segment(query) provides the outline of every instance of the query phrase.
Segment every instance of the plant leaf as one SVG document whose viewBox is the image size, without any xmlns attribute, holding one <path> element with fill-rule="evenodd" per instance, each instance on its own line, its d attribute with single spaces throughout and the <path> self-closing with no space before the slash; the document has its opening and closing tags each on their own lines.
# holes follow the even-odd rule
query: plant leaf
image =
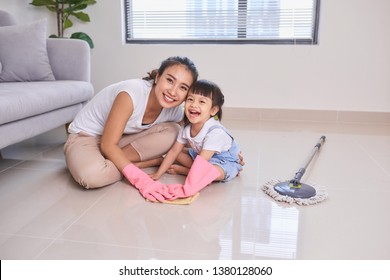
<svg viewBox="0 0 390 280">
<path fill-rule="evenodd" d="M 69 3 L 74 5 L 83 3 L 84 2 L 86 1 L 84 0 L 68 0 Z"/>
<path fill-rule="evenodd" d="M 56 13 L 56 7 L 54 6 L 46 6 L 47 9 L 52 12 Z"/>
<path fill-rule="evenodd" d="M 64 12 L 71 13 L 77 11 L 83 10 L 83 9 L 87 8 L 87 5 L 81 4 L 76 4 L 78 5 L 73 5 L 68 7 L 64 9 Z"/>
<path fill-rule="evenodd" d="M 84 4 L 89 5 L 94 4 L 97 2 L 94 0 L 67 0 L 72 4 Z"/>
<path fill-rule="evenodd" d="M 76 13 L 72 13 L 71 15 L 75 16 L 78 19 L 84 22 L 90 22 L 90 19 L 89 15 L 83 12 L 80 12 Z"/>
<path fill-rule="evenodd" d="M 86 41 L 89 45 L 91 49 L 94 48 L 94 45 L 92 40 L 86 33 L 82 32 L 76 32 L 72 34 L 70 38 L 76 39 L 80 39 Z"/>
<path fill-rule="evenodd" d="M 56 2 L 53 0 L 34 0 L 29 4 L 36 6 L 55 6 Z"/>
<path fill-rule="evenodd" d="M 71 20 L 67 19 L 66 19 L 64 23 L 64 27 L 63 28 L 64 30 L 73 26 L 73 22 Z"/>
</svg>

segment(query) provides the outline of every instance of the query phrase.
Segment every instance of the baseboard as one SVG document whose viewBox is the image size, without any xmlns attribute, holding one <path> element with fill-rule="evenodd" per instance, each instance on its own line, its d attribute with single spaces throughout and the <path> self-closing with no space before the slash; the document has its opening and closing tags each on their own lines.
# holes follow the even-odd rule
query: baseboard
<svg viewBox="0 0 390 280">
<path fill-rule="evenodd" d="M 276 109 L 254 108 L 241 108 L 225 107 L 223 110 L 223 119 L 249 120 L 280 121 L 294 121 L 315 122 L 338 123 L 375 124 L 390 125 L 390 112 L 374 112 L 352 111 L 321 110 L 310 110 L 288 109 Z"/>
</svg>

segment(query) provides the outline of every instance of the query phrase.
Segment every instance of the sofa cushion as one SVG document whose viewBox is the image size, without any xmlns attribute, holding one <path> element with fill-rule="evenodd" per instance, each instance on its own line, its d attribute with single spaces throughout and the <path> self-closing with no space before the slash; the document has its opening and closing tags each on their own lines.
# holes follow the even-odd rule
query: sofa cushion
<svg viewBox="0 0 390 280">
<path fill-rule="evenodd" d="M 46 36 L 47 20 L 43 19 L 29 24 L 5 26 L 0 28 L 0 62 L 2 70 L 0 73 L 0 82 L 40 81 L 51 81 L 55 79 L 50 65 L 46 46 L 47 40 Z"/>
<path fill-rule="evenodd" d="M 90 100 L 93 95 L 93 88 L 90 83 L 82 81 L 48 81 L 44 82 L 31 82 L 9 83 L 0 83 L 0 124 L 6 123 L 51 111 L 56 109 L 65 107 Z"/>
</svg>

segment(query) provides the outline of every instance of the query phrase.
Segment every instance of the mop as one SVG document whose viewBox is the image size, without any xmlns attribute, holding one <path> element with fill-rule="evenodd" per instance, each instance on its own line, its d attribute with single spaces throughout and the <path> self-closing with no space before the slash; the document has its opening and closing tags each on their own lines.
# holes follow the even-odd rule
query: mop
<svg viewBox="0 0 390 280">
<path fill-rule="evenodd" d="M 312 184 L 311 185 L 307 184 L 301 182 L 301 179 L 311 161 L 324 143 L 326 137 L 323 135 L 313 149 L 312 152 L 302 168 L 300 168 L 293 179 L 285 181 L 275 180 L 271 180 L 264 184 L 262 188 L 264 192 L 277 201 L 284 202 L 291 204 L 295 203 L 299 205 L 312 205 L 321 202 L 326 199 L 328 195 L 324 187 Z"/>
</svg>

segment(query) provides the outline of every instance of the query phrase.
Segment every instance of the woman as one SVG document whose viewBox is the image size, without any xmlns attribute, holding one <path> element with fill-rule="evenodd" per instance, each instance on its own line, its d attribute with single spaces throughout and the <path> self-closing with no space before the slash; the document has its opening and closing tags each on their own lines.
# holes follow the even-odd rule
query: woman
<svg viewBox="0 0 390 280">
<path fill-rule="evenodd" d="M 185 99 L 189 89 L 198 77 L 198 72 L 193 62 L 188 58 L 175 56 L 164 60 L 158 70 L 154 70 L 149 73 L 149 77 L 142 79 L 133 79 L 120 82 L 109 86 L 98 93 L 77 115 L 69 127 L 69 136 L 64 148 L 66 163 L 73 177 L 78 183 L 86 188 L 99 188 L 113 183 L 120 180 L 125 167 L 132 166 L 145 167 L 160 163 L 162 155 L 168 151 L 175 141 L 180 127 L 177 123 L 183 119 L 183 109 L 181 105 Z M 136 168 L 136 172 L 126 172 L 126 178 L 134 184 L 133 178 L 140 170 Z"/>
</svg>

